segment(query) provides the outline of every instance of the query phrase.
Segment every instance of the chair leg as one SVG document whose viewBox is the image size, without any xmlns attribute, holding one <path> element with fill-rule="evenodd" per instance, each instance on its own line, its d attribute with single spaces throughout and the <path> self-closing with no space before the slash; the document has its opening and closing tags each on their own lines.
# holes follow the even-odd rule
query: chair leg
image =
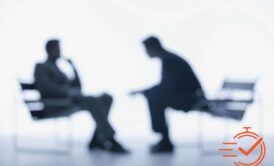
<svg viewBox="0 0 274 166">
<path fill-rule="evenodd" d="M 16 124 L 14 138 L 13 137 L 14 143 L 14 147 L 16 152 L 22 152 L 35 153 L 39 153 L 54 154 L 65 155 L 69 155 L 71 150 L 69 146 L 64 149 L 50 149 L 34 148 L 24 147 L 19 145 L 19 136 L 18 132 L 17 123 Z M 59 145 L 59 138 L 56 133 L 57 133 L 55 128 L 54 139 L 58 141 L 57 145 L 58 143 Z M 18 115 L 15 116 L 18 117 Z"/>
<path fill-rule="evenodd" d="M 55 141 L 57 145 L 61 143 L 62 142 L 60 138 L 59 137 L 59 130 L 58 125 L 59 127 L 58 119 L 57 117 L 57 119 L 53 119 L 53 124 L 55 124 L 54 127 L 54 135 L 53 136 Z"/>
<path fill-rule="evenodd" d="M 203 128 L 204 122 L 203 124 L 204 113 L 201 113 L 200 117 L 199 115 L 198 124 L 198 147 L 200 152 L 202 153 L 204 149 L 204 137 L 203 139 L 204 135 L 203 132 L 204 126 Z"/>
<path fill-rule="evenodd" d="M 205 144 L 205 140 L 204 125 L 205 125 L 204 122 L 204 115 L 206 114 L 202 113 L 201 117 L 200 115 L 199 128 L 199 135 L 198 133 L 199 137 L 199 141 L 198 146 L 199 144 L 199 150 L 201 155 L 209 155 L 216 154 L 216 151 L 214 150 L 207 150 Z"/>
<path fill-rule="evenodd" d="M 12 140 L 14 149 L 16 150 L 18 146 L 18 128 L 17 124 L 18 118 L 18 111 L 17 109 L 18 105 L 17 105 L 18 103 L 16 95 L 15 96 L 13 103 L 13 127 Z"/>
<path fill-rule="evenodd" d="M 227 118 L 225 118 L 223 130 L 223 141 L 227 140 L 229 136 L 229 131 L 226 130 L 229 130 L 230 120 Z"/>
<path fill-rule="evenodd" d="M 215 149 L 206 149 L 205 142 L 204 126 L 205 125 L 204 122 L 204 113 L 200 116 L 200 120 L 198 124 L 199 126 L 199 132 L 198 136 L 199 134 L 199 140 L 198 138 L 199 143 L 198 144 L 199 150 L 202 155 L 218 155 L 219 153 L 220 152 Z M 226 127 L 224 125 L 224 136 L 226 132 Z M 229 119 L 226 119 L 226 121 L 229 121 Z M 225 135 L 224 138 L 226 137 Z M 225 124 L 227 124 L 226 122 Z"/>
<path fill-rule="evenodd" d="M 59 127 L 58 119 L 55 120 L 55 124 L 54 129 L 55 132 L 54 137 L 56 144 L 58 145 L 62 143 L 66 145 L 66 147 L 67 151 L 71 151 L 73 144 L 73 137 L 72 126 L 70 122 L 70 117 L 65 117 L 64 120 L 65 120 L 67 124 L 66 124 L 68 132 L 67 130 L 67 139 L 64 141 L 66 141 L 65 144 L 61 138 L 60 140 L 59 130 L 58 125 Z"/>
<path fill-rule="evenodd" d="M 68 140 L 67 145 L 69 150 L 70 149 L 71 150 L 73 148 L 74 144 L 74 138 L 73 129 L 73 125 L 70 117 L 67 117 L 68 129 Z"/>
<path fill-rule="evenodd" d="M 263 118 L 264 118 L 263 111 L 262 102 L 261 97 L 259 97 L 258 102 L 258 108 L 259 106 L 258 111 L 258 122 L 259 132 L 262 137 L 264 134 L 263 127 L 264 129 Z"/>
</svg>

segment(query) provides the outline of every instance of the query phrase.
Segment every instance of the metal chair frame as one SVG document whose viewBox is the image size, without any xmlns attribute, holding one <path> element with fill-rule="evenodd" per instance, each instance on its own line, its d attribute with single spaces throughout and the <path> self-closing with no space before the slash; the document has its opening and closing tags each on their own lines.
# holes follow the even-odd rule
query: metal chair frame
<svg viewBox="0 0 274 166">
<path fill-rule="evenodd" d="M 224 99 L 220 99 L 206 100 L 205 102 L 214 104 L 219 103 L 225 103 L 223 104 L 230 103 L 242 103 L 246 105 L 246 108 L 255 101 L 255 89 L 256 81 L 248 82 L 235 81 L 231 81 L 227 79 L 223 83 L 222 87 L 219 91 L 229 91 L 227 92 L 231 93 L 234 91 L 249 91 L 251 94 L 251 98 L 248 100 L 241 100 L 233 99 L 233 97 L 231 96 L 227 96 L 229 97 Z M 212 151 L 213 150 L 205 150 L 204 139 L 204 116 L 203 112 L 198 121 L 198 125 L 199 129 L 198 130 L 199 134 L 198 135 L 198 146 L 200 150 L 201 154 L 213 154 L 217 152 L 216 150 Z M 259 111 L 258 112 L 258 119 L 259 129 L 261 133 L 262 135 L 263 133 L 263 112 Z M 230 120 L 229 118 L 225 118 L 224 127 L 223 134 L 224 132 L 224 140 L 227 136 L 227 125 L 229 125 Z M 199 107 L 196 108 L 199 110 Z"/>
<path fill-rule="evenodd" d="M 38 108 L 38 109 L 33 106 L 39 104 L 43 106 L 61 106 L 70 102 L 66 99 L 54 99 L 32 100 L 26 99 L 24 95 L 23 96 L 23 101 L 26 105 L 29 111 L 32 119 L 33 120 L 37 122 L 39 121 L 52 120 L 57 123 L 59 119 L 65 119 L 69 125 L 68 140 L 66 143 L 65 149 L 50 149 L 34 148 L 30 148 L 19 145 L 19 140 L 20 138 L 18 124 L 19 118 L 18 113 L 19 115 L 18 108 L 15 107 L 19 104 L 18 103 L 17 99 L 15 96 L 14 107 L 15 105 L 14 112 L 14 119 L 13 126 L 14 130 L 13 139 L 13 145 L 16 151 L 20 152 L 24 152 L 53 153 L 66 155 L 70 153 L 73 146 L 73 134 L 72 127 L 70 124 L 70 117 L 68 116 L 52 117 L 37 117 L 36 114 L 42 111 L 44 111 L 44 108 Z M 37 91 L 37 90 L 34 83 L 24 83 L 19 81 L 21 89 L 22 94 L 24 94 L 24 92 L 31 91 Z M 60 143 L 58 130 L 57 129 L 57 125 L 55 125 L 54 134 L 54 140 L 58 146 L 59 142 Z"/>
</svg>

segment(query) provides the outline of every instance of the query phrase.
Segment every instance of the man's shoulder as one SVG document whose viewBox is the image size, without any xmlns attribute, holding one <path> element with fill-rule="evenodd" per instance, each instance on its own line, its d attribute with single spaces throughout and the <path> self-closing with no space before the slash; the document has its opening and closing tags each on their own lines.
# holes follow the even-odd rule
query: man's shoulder
<svg viewBox="0 0 274 166">
<path fill-rule="evenodd" d="M 48 68 L 49 64 L 45 61 L 46 62 L 40 62 L 36 63 L 35 68 L 35 70 L 43 69 Z"/>
<path fill-rule="evenodd" d="M 40 68 L 44 66 L 44 63 L 43 62 L 39 62 L 35 64 L 35 69 Z"/>
<path fill-rule="evenodd" d="M 47 61 L 40 61 L 42 62 L 38 62 L 37 61 L 36 66 L 42 67 L 40 66 L 48 66 L 49 64 L 49 62 Z"/>
<path fill-rule="evenodd" d="M 177 54 L 171 52 L 167 52 L 167 59 L 171 61 L 178 62 L 182 62 L 186 63 L 185 59 Z"/>
</svg>

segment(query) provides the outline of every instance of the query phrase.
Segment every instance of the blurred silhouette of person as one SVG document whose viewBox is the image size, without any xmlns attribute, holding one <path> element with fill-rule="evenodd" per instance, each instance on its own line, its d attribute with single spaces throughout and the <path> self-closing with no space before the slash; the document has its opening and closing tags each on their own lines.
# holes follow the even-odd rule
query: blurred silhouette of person
<svg viewBox="0 0 274 166">
<path fill-rule="evenodd" d="M 61 52 L 58 40 L 49 40 L 46 44 L 46 50 L 48 57 L 46 61 L 42 63 L 38 63 L 35 68 L 34 76 L 35 78 L 35 84 L 37 88 L 41 94 L 41 98 L 63 98 L 67 99 L 72 102 L 65 107 L 68 108 L 78 108 L 76 109 L 62 109 L 68 111 L 56 111 L 56 109 L 45 109 L 44 114 L 49 114 L 56 115 L 58 114 L 69 115 L 81 110 L 88 110 L 91 115 L 96 123 L 96 127 L 94 135 L 89 144 L 89 150 L 97 149 L 97 148 L 106 150 L 117 153 L 127 153 L 128 151 L 121 146 L 114 138 L 115 132 L 108 120 L 108 116 L 113 100 L 111 96 L 107 94 L 104 94 L 98 97 L 88 96 L 83 95 L 81 91 L 81 82 L 79 76 L 75 67 L 71 60 L 66 60 L 70 65 L 74 76 L 70 77 L 58 67 L 57 62 L 61 57 Z"/>
<path fill-rule="evenodd" d="M 151 147 L 151 152 L 154 153 L 169 152 L 173 152 L 174 147 L 169 137 L 169 133 L 166 119 L 165 114 L 165 110 L 169 107 L 187 112 L 192 109 L 194 105 L 202 99 L 204 99 L 204 94 L 201 86 L 196 76 L 188 62 L 182 58 L 166 50 L 161 44 L 159 40 L 155 37 L 151 36 L 143 41 L 147 54 L 152 58 L 160 58 L 162 65 L 161 82 L 157 85 L 151 88 L 144 90 L 132 92 L 131 95 L 142 94 L 144 95 L 148 102 L 150 113 L 152 128 L 155 132 L 162 134 L 162 139 L 155 145 Z"/>
</svg>

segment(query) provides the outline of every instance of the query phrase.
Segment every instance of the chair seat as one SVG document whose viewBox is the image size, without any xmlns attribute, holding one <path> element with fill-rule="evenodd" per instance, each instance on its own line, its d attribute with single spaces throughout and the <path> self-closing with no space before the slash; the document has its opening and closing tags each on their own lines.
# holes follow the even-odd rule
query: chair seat
<svg viewBox="0 0 274 166">
<path fill-rule="evenodd" d="M 52 108 L 48 108 L 41 110 L 32 110 L 30 111 L 32 119 L 35 120 L 43 120 L 55 118 L 67 117 L 69 116 L 78 110 L 80 110 L 80 108 L 75 106 L 73 107 L 68 107 L 64 108 L 60 107 L 61 108 L 56 107 Z"/>
<path fill-rule="evenodd" d="M 238 100 L 234 99 L 208 99 L 207 102 L 212 103 L 227 103 L 231 102 L 240 103 L 244 103 L 248 104 L 253 103 L 253 99 L 245 99 L 247 100 L 244 99 L 240 100 L 236 99 Z"/>
<path fill-rule="evenodd" d="M 224 99 L 226 100 L 218 100 L 220 99 L 214 100 L 209 100 L 205 99 L 198 102 L 197 103 L 193 108 L 193 110 L 200 110 L 208 113 L 216 117 L 227 118 L 237 120 L 241 120 L 243 117 L 246 111 L 247 106 L 248 104 L 244 102 L 239 106 L 235 107 L 231 107 L 230 104 L 240 104 L 237 102 L 233 102 L 235 101 Z"/>
</svg>

